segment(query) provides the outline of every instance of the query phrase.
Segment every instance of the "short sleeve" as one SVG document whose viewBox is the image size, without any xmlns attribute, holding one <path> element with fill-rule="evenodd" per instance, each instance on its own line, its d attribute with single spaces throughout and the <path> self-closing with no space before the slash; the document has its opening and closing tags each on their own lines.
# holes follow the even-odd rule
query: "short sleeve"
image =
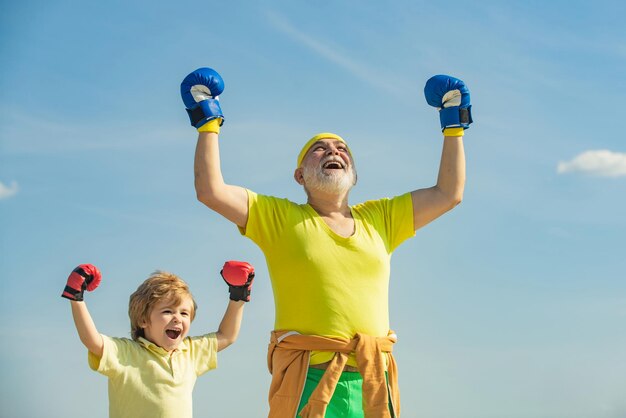
<svg viewBox="0 0 626 418">
<path fill-rule="evenodd" d="M 215 333 L 211 333 L 201 336 L 190 338 L 190 346 L 192 361 L 194 362 L 197 376 L 199 376 L 210 370 L 217 368 L 217 337 Z"/>
<path fill-rule="evenodd" d="M 125 345 L 123 339 L 112 338 L 105 335 L 102 335 L 104 345 L 103 348 L 103 354 L 101 358 L 99 358 L 94 354 L 88 351 L 88 363 L 90 368 L 95 371 L 109 377 L 113 376 L 118 368 L 119 362 L 119 349 Z"/>
</svg>

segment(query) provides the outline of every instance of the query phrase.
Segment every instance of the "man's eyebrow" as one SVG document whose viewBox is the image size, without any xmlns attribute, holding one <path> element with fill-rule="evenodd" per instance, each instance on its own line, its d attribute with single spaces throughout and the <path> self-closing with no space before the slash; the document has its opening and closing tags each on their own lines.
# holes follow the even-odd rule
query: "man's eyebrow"
<svg viewBox="0 0 626 418">
<path fill-rule="evenodd" d="M 305 155 L 309 154 L 311 152 L 319 145 L 324 145 L 324 142 L 320 140 L 319 140 L 310 145 L 310 146 L 306 152 Z"/>
<path fill-rule="evenodd" d="M 317 141 L 310 146 L 310 149 L 318 145 L 327 145 L 329 142 L 322 139 Z M 340 145 L 345 146 L 346 146 L 345 142 L 343 141 L 337 140 L 333 140 L 331 143 L 336 146 Z M 333 138 L 329 138 L 327 139 L 331 139 Z"/>
</svg>

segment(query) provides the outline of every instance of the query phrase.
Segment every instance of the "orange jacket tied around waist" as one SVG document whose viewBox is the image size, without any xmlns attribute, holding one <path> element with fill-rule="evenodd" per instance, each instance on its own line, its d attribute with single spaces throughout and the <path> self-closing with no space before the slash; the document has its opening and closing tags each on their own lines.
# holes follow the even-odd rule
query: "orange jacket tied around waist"
<svg viewBox="0 0 626 418">
<path fill-rule="evenodd" d="M 350 353 L 355 352 L 358 369 L 363 378 L 363 407 L 366 418 L 391 418 L 389 407 L 390 401 L 396 417 L 400 417 L 400 404 L 397 377 L 397 367 L 392 353 L 393 345 L 396 341 L 396 336 L 391 330 L 387 337 L 375 337 L 357 333 L 353 339 L 335 338 L 300 334 L 294 331 L 276 330 L 271 333 L 267 362 L 272 378 L 269 394 L 270 412 L 268 418 L 292 418 L 296 416 L 309 365 L 310 351 L 330 351 L 336 353 L 300 415 L 304 418 L 322 418 Z M 387 379 L 385 375 L 385 358 L 386 362 Z"/>
</svg>

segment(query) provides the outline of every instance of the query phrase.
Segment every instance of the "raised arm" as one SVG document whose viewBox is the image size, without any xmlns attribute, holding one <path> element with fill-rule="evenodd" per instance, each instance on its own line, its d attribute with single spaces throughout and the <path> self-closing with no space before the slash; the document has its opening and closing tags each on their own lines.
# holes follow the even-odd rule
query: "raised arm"
<svg viewBox="0 0 626 418">
<path fill-rule="evenodd" d="M 104 343 L 101 335 L 98 331 L 95 325 L 84 301 L 72 301 L 71 304 L 72 314 L 74 321 L 80 340 L 88 350 L 99 358 L 101 358 L 103 353 L 103 347 Z"/>
<path fill-rule="evenodd" d="M 246 227 L 248 216 L 248 197 L 244 188 L 226 184 L 223 179 L 220 162 L 218 132 L 199 132 L 194 161 L 194 181 L 197 199 L 211 209 L 215 211 L 240 227 Z"/>
<path fill-rule="evenodd" d="M 465 181 L 465 160 L 462 136 L 445 136 L 436 186 L 428 188 L 416 190 L 411 193 L 413 204 L 414 226 L 415 230 L 419 229 L 453 208 L 461 202 L 463 196 Z"/>
<path fill-rule="evenodd" d="M 230 300 L 223 318 L 217 332 L 218 352 L 235 342 L 238 336 L 243 316 L 244 303 L 250 301 L 250 293 L 255 274 L 254 269 L 249 263 L 240 261 L 227 261 L 220 273 L 222 277 L 229 287 Z"/>
<path fill-rule="evenodd" d="M 87 349 L 100 358 L 103 353 L 103 340 L 94 323 L 84 301 L 84 290 L 91 291 L 98 287 L 101 280 L 101 273 L 96 267 L 90 264 L 82 264 L 73 270 L 69 276 L 62 297 L 66 298 L 70 300 L 73 319 L 80 339 Z"/>
<path fill-rule="evenodd" d="M 242 320 L 245 303 L 244 301 L 237 301 L 229 300 L 227 308 L 222 320 L 216 333 L 217 337 L 218 345 L 217 351 L 221 351 L 235 342 L 238 337 Z"/>
<path fill-rule="evenodd" d="M 430 105 L 439 108 L 441 125 L 444 136 L 444 141 L 438 176 L 436 185 L 429 188 L 416 190 L 411 193 L 413 205 L 414 226 L 416 230 L 427 224 L 453 208 L 460 203 L 463 197 L 465 182 L 465 157 L 463 143 L 464 130 L 472 123 L 469 91 L 462 81 L 453 77 L 442 75 L 438 75 L 429 79 L 424 90 L 427 101 Z"/>
<path fill-rule="evenodd" d="M 241 187 L 226 184 L 222 176 L 218 140 L 220 129 L 224 119 L 218 96 L 223 92 L 224 86 L 223 78 L 214 70 L 209 68 L 201 68 L 187 75 L 181 84 L 181 95 L 192 125 L 198 129 L 198 140 L 195 153 L 194 164 L 194 179 L 197 199 L 211 209 L 217 212 L 240 227 L 245 227 L 248 215 L 247 192 Z"/>
</svg>

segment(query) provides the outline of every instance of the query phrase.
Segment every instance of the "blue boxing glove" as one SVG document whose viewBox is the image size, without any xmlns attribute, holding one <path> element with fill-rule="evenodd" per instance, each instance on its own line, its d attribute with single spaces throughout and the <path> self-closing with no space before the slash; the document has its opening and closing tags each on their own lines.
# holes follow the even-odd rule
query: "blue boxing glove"
<svg viewBox="0 0 626 418">
<path fill-rule="evenodd" d="M 218 122 L 217 128 L 223 124 L 224 117 L 219 102 L 219 95 L 224 91 L 224 82 L 221 76 L 214 70 L 210 68 L 199 68 L 185 77 L 180 86 L 181 92 L 181 96 L 190 119 L 191 125 L 199 129 L 204 125 L 211 121 Z"/>
<path fill-rule="evenodd" d="M 424 90 L 425 97 L 428 104 L 439 109 L 440 119 L 442 131 L 447 128 L 459 128 L 468 129 L 470 124 L 473 122 L 471 114 L 470 92 L 462 80 L 446 75 L 436 75 L 427 80 Z"/>
</svg>

